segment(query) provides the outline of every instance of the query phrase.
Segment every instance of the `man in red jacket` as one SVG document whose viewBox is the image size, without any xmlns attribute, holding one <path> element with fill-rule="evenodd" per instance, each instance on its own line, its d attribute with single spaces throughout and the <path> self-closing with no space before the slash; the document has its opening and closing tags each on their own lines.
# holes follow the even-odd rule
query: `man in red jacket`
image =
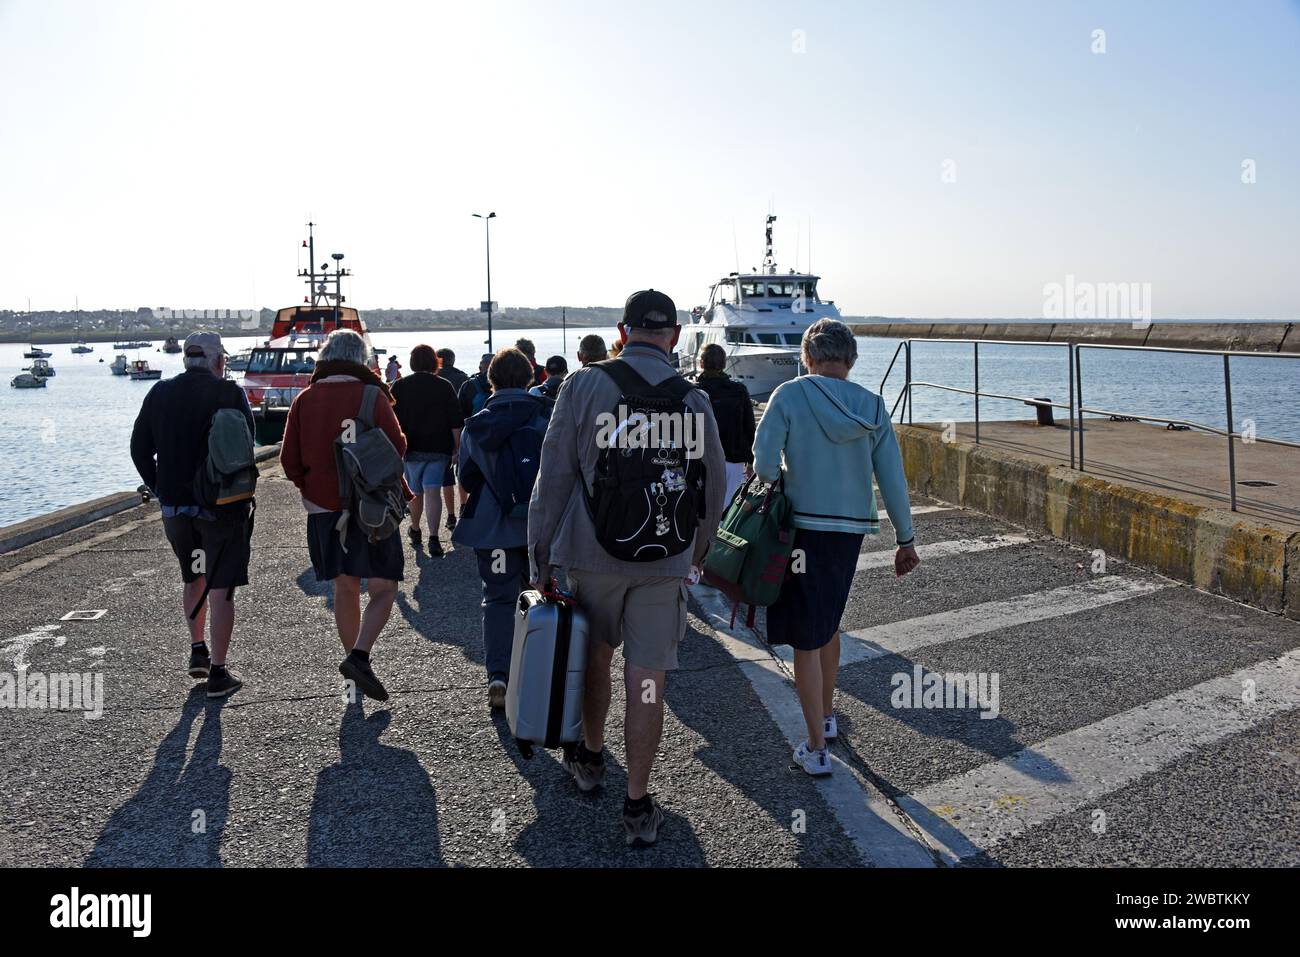
<svg viewBox="0 0 1300 957">
<path fill-rule="evenodd" d="M 403 575 L 404 557 L 400 537 L 395 533 L 379 542 L 371 542 L 354 522 L 347 529 L 342 543 L 336 527 L 345 505 L 340 501 L 335 444 L 345 421 L 357 416 L 366 385 L 377 385 L 384 395 L 374 406 L 374 425 L 383 430 L 400 454 L 405 454 L 407 443 L 394 412 L 390 391 L 366 365 L 367 351 L 363 338 L 348 329 L 331 332 L 320 352 L 310 386 L 295 398 L 287 419 L 280 460 L 287 477 L 299 488 L 308 516 L 307 534 L 310 555 L 317 580 L 334 582 L 334 613 L 339 636 L 348 655 L 338 669 L 370 698 L 386 701 L 388 694 L 372 669 L 369 655 L 378 636 L 388 620 Z M 369 600 L 363 616 L 360 606 L 360 579 L 368 579 Z M 413 496 L 403 482 L 407 501 Z"/>
</svg>

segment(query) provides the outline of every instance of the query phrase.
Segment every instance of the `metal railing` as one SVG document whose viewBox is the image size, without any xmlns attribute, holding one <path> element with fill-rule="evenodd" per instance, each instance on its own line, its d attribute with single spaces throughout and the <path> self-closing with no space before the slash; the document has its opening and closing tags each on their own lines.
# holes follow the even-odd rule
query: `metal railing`
<svg viewBox="0 0 1300 957">
<path fill-rule="evenodd" d="M 909 425 L 913 420 L 912 389 L 921 387 L 973 396 L 975 401 L 975 442 L 980 443 L 980 397 L 1021 402 L 1027 405 L 1069 410 L 1070 466 L 1086 472 L 1083 418 L 1085 413 L 1193 429 L 1225 437 L 1228 445 L 1229 496 L 1232 510 L 1237 511 L 1236 453 L 1233 439 L 1243 439 L 1242 433 L 1236 431 L 1232 406 L 1231 351 L 1077 342 L 1043 342 L 1019 340 L 917 338 L 901 340 L 879 385 L 881 395 L 900 355 L 904 356 L 904 385 L 890 410 L 891 420 L 898 411 L 900 423 L 905 415 Z M 1226 428 L 1180 418 L 1086 406 L 1083 401 L 1083 372 L 1081 356 L 1084 349 L 1185 354 L 1222 357 Z M 1067 352 L 1067 377 L 1069 400 L 1066 405 L 1038 398 L 983 391 L 980 387 L 980 344 L 1066 348 Z M 966 389 L 912 378 L 912 344 L 919 342 L 970 343 L 973 347 L 974 389 Z M 1237 357 L 1300 359 L 1300 354 L 1253 352 L 1237 352 Z M 1246 441 L 1300 449 L 1300 443 L 1252 435 Z"/>
</svg>

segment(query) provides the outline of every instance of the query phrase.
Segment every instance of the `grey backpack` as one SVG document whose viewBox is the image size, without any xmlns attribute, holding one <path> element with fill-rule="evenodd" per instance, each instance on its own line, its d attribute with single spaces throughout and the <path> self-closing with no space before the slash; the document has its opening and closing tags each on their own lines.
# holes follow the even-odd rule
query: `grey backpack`
<svg viewBox="0 0 1300 957">
<path fill-rule="evenodd" d="M 339 491 L 343 511 L 336 528 L 345 551 L 348 521 L 354 521 L 372 543 L 386 539 L 397 530 L 407 513 L 403 487 L 404 462 L 400 454 L 382 429 L 375 427 L 373 410 L 381 391 L 377 385 L 367 385 L 352 429 L 345 429 L 335 441 L 336 460 L 338 465 Z"/>
</svg>

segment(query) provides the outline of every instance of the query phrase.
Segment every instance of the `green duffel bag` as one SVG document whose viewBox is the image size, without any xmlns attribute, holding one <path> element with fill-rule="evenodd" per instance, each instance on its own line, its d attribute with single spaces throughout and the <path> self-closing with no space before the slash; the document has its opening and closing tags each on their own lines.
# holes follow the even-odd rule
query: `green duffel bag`
<svg viewBox="0 0 1300 957">
<path fill-rule="evenodd" d="M 753 627 L 755 607 L 772 605 L 779 596 L 793 548 L 794 534 L 792 506 L 783 491 L 783 478 L 768 486 L 754 474 L 737 492 L 723 517 L 704 563 L 702 580 L 725 593 L 733 602 L 732 624 L 740 602 L 750 605 L 746 624 Z"/>
</svg>

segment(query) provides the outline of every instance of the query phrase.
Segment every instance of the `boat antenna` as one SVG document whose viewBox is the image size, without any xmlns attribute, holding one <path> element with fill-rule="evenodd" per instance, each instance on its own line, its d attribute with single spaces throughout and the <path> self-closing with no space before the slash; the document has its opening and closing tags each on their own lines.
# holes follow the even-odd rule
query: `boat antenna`
<svg viewBox="0 0 1300 957">
<path fill-rule="evenodd" d="M 796 238 L 794 268 L 794 273 L 798 274 L 798 257 L 800 242 L 801 242 L 800 231 L 801 223 L 800 225 L 796 218 Z"/>
<path fill-rule="evenodd" d="M 738 275 L 740 271 L 739 265 L 738 246 L 735 221 L 733 218 L 733 248 L 735 259 L 736 271 Z"/>
<path fill-rule="evenodd" d="M 812 238 L 811 215 L 809 218 L 808 254 L 808 269 L 810 275 L 813 272 L 812 265 Z"/>
<path fill-rule="evenodd" d="M 765 256 L 763 262 L 764 271 L 769 275 L 775 275 L 776 271 L 776 266 L 773 254 L 773 224 L 777 218 L 775 215 L 769 213 L 766 219 L 766 235 Z"/>
</svg>

